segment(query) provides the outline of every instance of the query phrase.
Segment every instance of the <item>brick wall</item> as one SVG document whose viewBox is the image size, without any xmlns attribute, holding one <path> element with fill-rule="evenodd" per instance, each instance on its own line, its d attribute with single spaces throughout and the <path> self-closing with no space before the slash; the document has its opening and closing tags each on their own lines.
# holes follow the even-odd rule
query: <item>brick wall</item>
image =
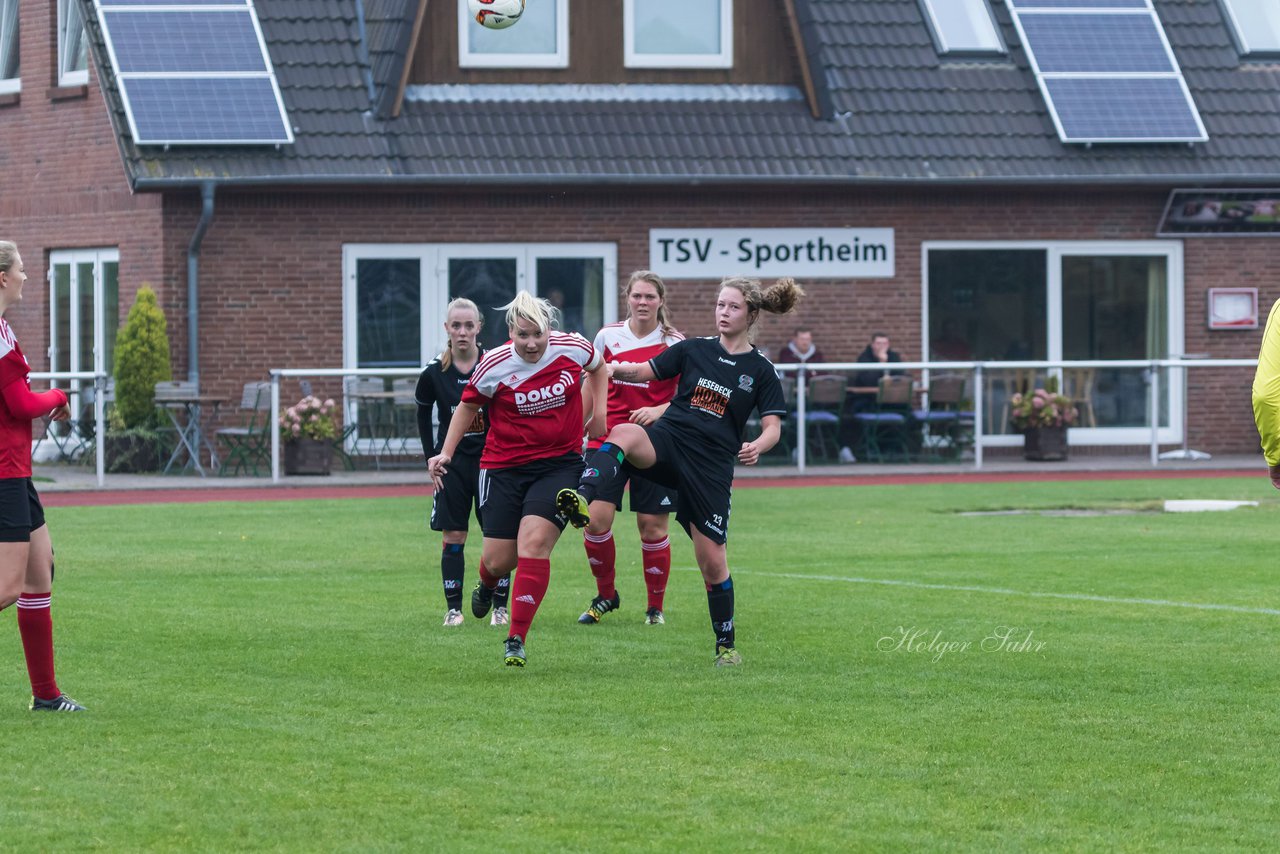
<svg viewBox="0 0 1280 854">
<path fill-rule="evenodd" d="M 794 318 L 765 318 L 758 339 L 776 351 L 796 323 L 810 324 L 827 357 L 852 361 L 875 329 L 888 331 L 905 359 L 920 357 L 921 242 L 927 240 L 1150 240 L 1167 196 L 1163 190 L 1064 190 L 722 191 L 704 187 L 691 191 L 477 193 L 460 190 L 395 195 L 221 191 L 201 262 L 202 374 L 208 389 L 235 398 L 242 382 L 263 378 L 267 367 L 341 365 L 342 251 L 343 243 L 556 242 L 609 242 L 617 244 L 619 277 L 648 265 L 648 230 L 652 227 L 893 227 L 896 231 L 896 276 L 891 279 L 803 282 L 809 294 Z M 1260 332 L 1209 332 L 1204 328 L 1207 287 L 1256 284 L 1266 307 L 1280 295 L 1280 282 L 1267 264 L 1277 239 L 1185 240 L 1187 349 L 1219 357 L 1256 356 Z M 1247 453 L 1257 447 L 1249 404 L 1250 370 L 1193 374 L 1190 440 L 1194 447 Z M 170 314 L 176 374 L 185 370 L 184 314 L 185 246 L 198 216 L 198 196 L 189 192 L 166 200 L 165 283 L 175 289 L 162 299 Z M 673 281 L 669 298 L 677 324 L 687 334 L 711 334 L 715 281 Z"/>
<path fill-rule="evenodd" d="M 6 314 L 34 370 L 46 370 L 49 324 L 47 268 L 50 251 L 60 249 L 120 247 L 121 320 L 141 282 L 163 287 L 161 258 L 165 248 L 161 232 L 161 198 L 130 193 L 99 85 L 91 67 L 88 86 L 58 89 L 56 77 L 56 0 L 21 0 L 21 93 L 0 103 L 0 126 L 4 131 L 4 144 L 0 146 L 0 173 L 6 178 L 0 197 L 0 238 L 16 242 L 29 277 L 22 302 Z"/>
</svg>

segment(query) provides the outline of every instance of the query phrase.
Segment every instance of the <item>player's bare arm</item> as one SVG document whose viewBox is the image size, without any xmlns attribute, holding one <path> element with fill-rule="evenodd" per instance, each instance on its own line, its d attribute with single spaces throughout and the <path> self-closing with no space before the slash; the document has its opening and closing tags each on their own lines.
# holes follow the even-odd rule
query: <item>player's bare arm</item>
<svg viewBox="0 0 1280 854">
<path fill-rule="evenodd" d="M 460 401 L 454 412 L 440 453 L 432 457 L 428 462 L 428 469 L 437 490 L 442 487 L 442 478 L 459 444 L 480 408 L 475 404 Z"/>
<path fill-rule="evenodd" d="M 657 378 L 649 363 L 632 363 L 618 362 L 609 364 L 610 375 L 615 379 L 625 382 L 647 382 Z"/>
<path fill-rule="evenodd" d="M 738 455 L 739 461 L 746 465 L 755 465 L 759 460 L 760 456 L 766 453 L 776 445 L 780 438 L 781 426 L 781 417 L 776 415 L 764 415 L 761 420 L 762 432 L 754 441 L 743 443 Z"/>
<path fill-rule="evenodd" d="M 603 438 L 607 432 L 607 405 L 609 373 L 603 362 L 593 369 L 588 369 L 588 379 L 583 391 L 588 395 L 591 402 L 590 419 L 587 426 L 588 436 L 592 439 Z"/>
</svg>

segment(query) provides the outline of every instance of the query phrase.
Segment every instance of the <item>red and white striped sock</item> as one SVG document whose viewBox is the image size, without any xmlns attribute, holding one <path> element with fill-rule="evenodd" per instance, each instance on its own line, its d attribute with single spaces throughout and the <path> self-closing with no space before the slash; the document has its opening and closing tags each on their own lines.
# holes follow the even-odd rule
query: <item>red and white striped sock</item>
<svg viewBox="0 0 1280 854">
<path fill-rule="evenodd" d="M 671 567 L 671 554 L 669 537 L 664 537 L 658 541 L 646 541 L 642 539 L 642 563 L 647 593 L 648 607 L 661 610 Z"/>
<path fill-rule="evenodd" d="M 611 529 L 599 535 L 584 532 L 584 544 L 592 574 L 595 578 L 599 595 L 607 599 L 613 598 L 616 594 L 616 548 Z"/>
<path fill-rule="evenodd" d="M 526 640 L 528 632 L 537 610 L 546 593 L 549 583 L 550 560 L 519 557 L 516 572 L 511 586 L 510 603 L 510 626 L 509 637 L 518 636 Z"/>
<path fill-rule="evenodd" d="M 51 611 L 51 592 L 33 593 L 21 592 L 17 604 L 17 619 L 33 695 L 40 699 L 53 699 L 61 695 L 55 680 Z"/>
</svg>

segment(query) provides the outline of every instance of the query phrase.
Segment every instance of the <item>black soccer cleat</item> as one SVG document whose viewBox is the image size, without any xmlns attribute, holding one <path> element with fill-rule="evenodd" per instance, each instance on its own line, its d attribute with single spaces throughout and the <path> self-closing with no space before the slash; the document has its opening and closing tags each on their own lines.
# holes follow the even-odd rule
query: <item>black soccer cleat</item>
<svg viewBox="0 0 1280 854">
<path fill-rule="evenodd" d="M 556 498 L 557 511 L 575 528 L 585 528 L 590 520 L 588 502 L 574 489 L 565 488 L 558 492 Z"/>
<path fill-rule="evenodd" d="M 614 597 L 607 599 L 601 596 L 594 597 L 590 606 L 578 619 L 579 624 L 598 624 L 603 615 L 620 607 L 620 595 L 615 591 Z"/>
<path fill-rule="evenodd" d="M 509 667 L 524 667 L 526 664 L 527 657 L 522 637 L 515 635 L 508 638 L 505 643 L 504 664 Z"/>
<path fill-rule="evenodd" d="M 475 618 L 480 619 L 486 616 L 489 612 L 492 606 L 494 595 L 494 590 L 486 587 L 481 582 L 477 582 L 471 596 L 471 608 Z"/>
<path fill-rule="evenodd" d="M 47 700 L 33 697 L 30 706 L 30 710 L 35 711 L 72 712 L 85 711 L 86 708 L 64 694 L 60 694 L 57 698 Z"/>
</svg>

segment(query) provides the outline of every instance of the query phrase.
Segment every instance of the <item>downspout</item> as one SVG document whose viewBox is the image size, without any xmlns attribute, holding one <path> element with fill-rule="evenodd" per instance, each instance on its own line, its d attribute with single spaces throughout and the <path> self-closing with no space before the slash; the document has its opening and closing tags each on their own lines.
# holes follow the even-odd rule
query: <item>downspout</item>
<svg viewBox="0 0 1280 854">
<path fill-rule="evenodd" d="M 212 218 L 214 209 L 214 192 L 215 186 L 213 182 L 202 182 L 201 187 L 202 206 L 200 218 L 190 241 L 187 254 L 187 288 L 188 380 L 194 384 L 195 389 L 199 392 L 198 285 L 198 260 L 202 242 Z"/>
</svg>

